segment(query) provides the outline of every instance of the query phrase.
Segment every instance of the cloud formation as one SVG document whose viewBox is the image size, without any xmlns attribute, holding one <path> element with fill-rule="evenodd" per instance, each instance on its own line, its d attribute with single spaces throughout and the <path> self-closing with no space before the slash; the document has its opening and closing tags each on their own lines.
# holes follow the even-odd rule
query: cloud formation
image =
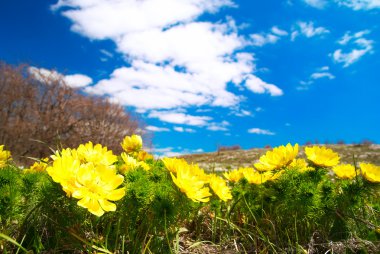
<svg viewBox="0 0 380 254">
<path fill-rule="evenodd" d="M 252 128 L 248 130 L 248 133 L 262 135 L 275 135 L 275 133 L 271 131 L 263 129 L 257 128 Z"/>
<path fill-rule="evenodd" d="M 67 85 L 74 88 L 79 88 L 87 86 L 93 83 L 93 80 L 89 77 L 85 75 L 82 74 L 64 75 L 56 71 L 52 71 L 44 68 L 30 67 L 29 66 L 28 70 L 33 76 L 35 78 L 43 82 L 48 82 L 54 80 L 62 81 Z"/>
<path fill-rule="evenodd" d="M 109 78 L 101 80 L 93 86 L 88 86 L 84 91 L 99 95 L 105 95 L 126 106 L 131 106 L 142 112 L 164 109 L 169 110 L 194 106 L 229 107 L 238 105 L 242 100 L 241 96 L 227 89 L 227 85 L 234 85 L 240 88 L 244 87 L 254 92 L 261 93 L 265 92 L 273 96 L 278 96 L 283 94 L 282 90 L 273 84 L 269 84 L 255 76 L 255 59 L 253 54 L 244 51 L 245 46 L 252 45 L 251 39 L 240 36 L 235 21 L 231 18 L 216 22 L 197 21 L 197 17 L 205 13 L 214 13 L 222 8 L 235 6 L 231 0 L 190 0 L 186 1 L 170 0 L 130 0 L 120 1 L 98 0 L 61 0 L 51 8 L 73 21 L 72 30 L 90 39 L 101 40 L 109 39 L 115 43 L 118 51 L 123 55 L 128 65 L 115 69 Z M 285 35 L 286 32 L 274 26 L 269 39 Z M 152 112 L 149 117 L 157 117 L 156 113 Z M 261 84 L 256 84 L 259 79 Z"/>
<path fill-rule="evenodd" d="M 347 7 L 357 11 L 358 10 L 369 10 L 376 9 L 380 8 L 380 1 L 378 0 L 334 0 L 329 2 L 334 3 L 335 3 L 341 6 Z M 330 3 L 326 0 L 304 0 L 305 3 L 313 7 L 320 9 L 323 9 Z"/>
<path fill-rule="evenodd" d="M 343 67 L 347 67 L 351 65 L 356 62 L 365 55 L 373 52 L 373 43 L 375 42 L 364 37 L 371 32 L 368 30 L 364 30 L 351 34 L 351 32 L 346 32 L 345 34 L 338 42 L 342 47 L 346 47 L 346 54 L 341 47 L 334 51 L 331 55 L 335 63 L 343 63 Z"/>
<path fill-rule="evenodd" d="M 327 0 L 304 0 L 305 3 L 311 6 L 316 8 L 321 9 L 326 8 L 324 7 L 328 4 Z"/>
<path fill-rule="evenodd" d="M 149 131 L 156 132 L 169 132 L 170 130 L 169 128 L 161 127 L 153 126 L 149 125 L 151 126 L 146 126 L 145 129 Z"/>
<path fill-rule="evenodd" d="M 279 28 L 276 26 L 275 26 L 271 28 L 271 32 L 265 33 L 259 33 L 251 34 L 250 37 L 250 44 L 257 47 L 261 47 L 267 44 L 274 44 L 279 41 L 281 37 L 289 35 L 288 34 L 288 32 Z"/>
<path fill-rule="evenodd" d="M 328 70 L 331 69 L 327 66 L 323 66 L 323 67 L 318 68 L 315 72 L 311 74 L 309 78 L 305 81 L 300 81 L 300 85 L 295 89 L 299 90 L 308 90 L 310 87 L 316 80 L 325 78 L 330 80 L 335 79 L 335 76 Z"/>
<path fill-rule="evenodd" d="M 294 27 L 293 25 L 291 36 L 291 40 L 294 41 L 297 37 L 301 35 L 306 37 L 309 38 L 316 36 L 320 36 L 331 32 L 327 29 L 323 27 L 316 27 L 314 26 L 314 22 L 310 22 L 298 21 Z"/>
</svg>

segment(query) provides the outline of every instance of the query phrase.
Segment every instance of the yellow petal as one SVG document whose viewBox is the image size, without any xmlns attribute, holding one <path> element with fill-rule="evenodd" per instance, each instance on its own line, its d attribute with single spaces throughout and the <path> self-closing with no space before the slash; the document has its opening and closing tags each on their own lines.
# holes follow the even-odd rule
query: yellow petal
<svg viewBox="0 0 380 254">
<path fill-rule="evenodd" d="M 105 199 L 100 199 L 98 200 L 100 205 L 103 210 L 108 211 L 114 211 L 116 210 L 116 206 L 115 204 L 110 202 Z"/>
<path fill-rule="evenodd" d="M 106 199 L 113 201 L 115 201 L 119 200 L 125 196 L 125 188 L 121 188 L 114 190 L 109 193 L 106 197 Z"/>
</svg>

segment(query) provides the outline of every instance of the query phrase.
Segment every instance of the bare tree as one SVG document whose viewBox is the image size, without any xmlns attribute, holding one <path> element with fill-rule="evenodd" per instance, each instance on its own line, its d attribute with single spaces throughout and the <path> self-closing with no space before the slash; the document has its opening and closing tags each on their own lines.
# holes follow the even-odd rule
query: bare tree
<svg viewBox="0 0 380 254">
<path fill-rule="evenodd" d="M 120 105 L 110 102 L 103 98 L 82 95 L 79 91 L 67 86 L 62 78 L 53 75 L 49 76 L 41 73 L 37 76 L 29 72 L 26 65 L 16 67 L 0 62 L 0 144 L 5 144 L 17 161 L 26 162 L 25 156 L 40 158 L 52 154 L 48 147 L 74 147 L 89 140 L 95 143 L 100 143 L 117 152 L 121 151 L 120 144 L 123 137 L 137 132 L 142 122 L 128 112 Z"/>
</svg>

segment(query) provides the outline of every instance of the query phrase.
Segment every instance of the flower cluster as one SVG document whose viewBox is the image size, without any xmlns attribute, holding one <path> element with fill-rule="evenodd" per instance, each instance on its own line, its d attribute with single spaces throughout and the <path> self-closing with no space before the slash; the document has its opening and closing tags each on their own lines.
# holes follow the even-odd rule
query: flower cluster
<svg viewBox="0 0 380 254">
<path fill-rule="evenodd" d="M 124 177 L 117 172 L 114 164 L 118 158 L 110 151 L 98 144 L 94 146 L 90 141 L 86 145 L 81 145 L 76 149 L 64 149 L 52 156 L 53 164 L 46 169 L 48 173 L 56 183 L 60 183 L 67 196 L 71 196 L 79 200 L 77 204 L 97 216 L 102 216 L 105 211 L 116 211 L 116 205 L 109 201 L 116 201 L 121 199 L 125 194 L 125 188 L 117 188 L 124 182 Z"/>
<path fill-rule="evenodd" d="M 211 199 L 209 197 L 213 195 L 210 192 L 210 188 L 222 201 L 226 201 L 232 199 L 231 191 L 226 182 L 220 177 L 214 174 L 208 174 L 202 169 L 197 165 L 189 165 L 186 161 L 182 159 L 172 158 L 164 158 L 162 160 L 166 168 L 170 173 L 173 181 L 176 186 L 189 198 L 195 202 L 207 202 Z M 206 186 L 208 183 L 209 187 Z"/>
<path fill-rule="evenodd" d="M 4 145 L 0 145 L 0 168 L 3 168 L 11 158 L 11 154 L 10 151 L 4 150 Z"/>
<path fill-rule="evenodd" d="M 315 165 L 321 167 L 330 167 L 338 165 L 340 159 L 339 155 L 330 149 L 325 147 L 314 146 L 312 147 L 306 147 L 305 149 L 305 153 L 309 161 L 310 161 Z"/>
<path fill-rule="evenodd" d="M 29 168 L 25 170 L 25 173 L 32 173 L 41 172 L 45 172 L 48 166 L 49 160 L 49 158 L 43 158 L 38 161 L 37 161 Z"/>
<path fill-rule="evenodd" d="M 332 150 L 325 147 L 314 146 L 305 148 L 306 157 L 310 164 L 304 159 L 300 158 L 296 158 L 298 151 L 298 143 L 294 147 L 289 144 L 286 146 L 277 147 L 260 157 L 259 162 L 254 164 L 255 168 L 243 168 L 235 169 L 231 171 L 223 173 L 224 177 L 230 182 L 235 183 L 244 178 L 251 184 L 261 184 L 271 180 L 275 180 L 281 176 L 284 172 L 284 169 L 291 169 L 296 170 L 302 173 L 308 171 L 312 171 L 319 167 L 328 168 L 326 167 L 331 167 L 336 176 L 342 179 L 352 179 L 360 173 L 356 170 L 354 166 L 349 164 L 344 164 L 338 165 L 340 158 L 338 154 Z M 380 167 L 372 164 L 360 163 L 361 173 L 366 180 L 376 183 L 380 182 Z M 166 167 L 170 168 L 170 165 Z"/>
<path fill-rule="evenodd" d="M 143 144 L 141 136 L 135 135 L 130 136 L 126 136 L 121 144 L 124 151 L 125 152 L 121 153 L 122 164 L 119 168 L 119 171 L 124 174 L 130 170 L 134 170 L 140 167 L 147 171 L 150 170 L 150 167 L 145 161 L 149 159 L 153 159 L 153 155 L 150 154 L 143 150 L 142 151 Z"/>
<path fill-rule="evenodd" d="M 255 168 L 259 171 L 268 171 L 280 169 L 290 164 L 296 156 L 297 156 L 299 147 L 297 143 L 294 147 L 289 143 L 285 146 L 280 146 L 275 148 L 271 151 L 269 151 L 264 155 L 260 157 L 259 162 L 254 164 Z"/>
<path fill-rule="evenodd" d="M 360 167 L 364 178 L 373 183 L 380 183 L 380 166 L 377 166 L 373 164 L 367 163 L 360 163 Z"/>
</svg>

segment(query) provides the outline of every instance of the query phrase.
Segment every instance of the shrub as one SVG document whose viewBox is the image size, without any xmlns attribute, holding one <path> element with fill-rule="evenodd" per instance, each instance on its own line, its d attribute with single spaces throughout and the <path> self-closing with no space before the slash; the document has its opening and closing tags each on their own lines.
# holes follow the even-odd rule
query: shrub
<svg viewBox="0 0 380 254">
<path fill-rule="evenodd" d="M 27 65 L 14 67 L 5 63 L 0 63 L 0 103 L 2 107 L 0 111 L 0 143 L 5 145 L 7 149 L 12 151 L 14 160 L 26 163 L 26 156 L 38 158 L 46 157 L 50 152 L 49 147 L 73 147 L 88 141 L 104 144 L 115 151 L 120 151 L 119 141 L 125 136 L 136 132 L 141 123 L 121 106 L 98 97 L 85 96 L 77 90 L 70 87 L 60 78 L 52 75 L 48 76 L 41 74 L 36 78 L 35 74 L 31 74 Z"/>
</svg>

